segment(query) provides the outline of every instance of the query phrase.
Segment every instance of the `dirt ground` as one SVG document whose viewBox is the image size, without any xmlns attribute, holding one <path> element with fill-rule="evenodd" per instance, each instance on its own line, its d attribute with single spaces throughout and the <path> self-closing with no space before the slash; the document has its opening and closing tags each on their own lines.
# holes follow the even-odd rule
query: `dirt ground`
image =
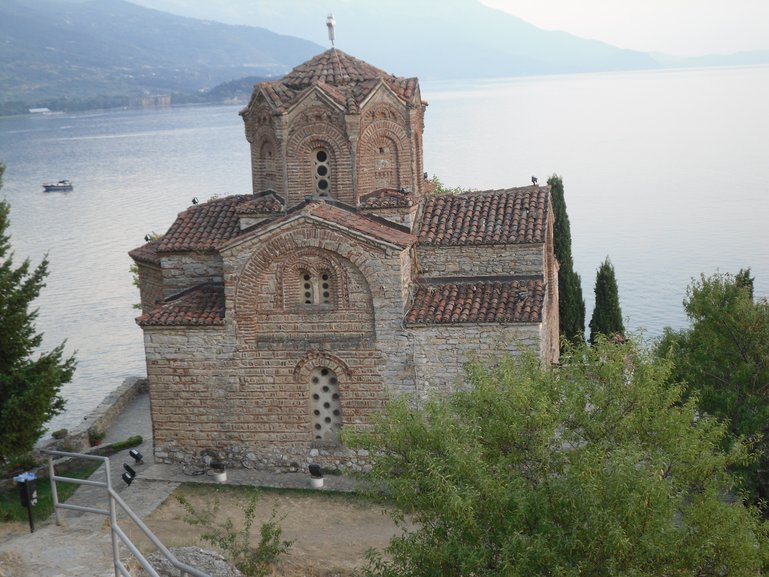
<svg viewBox="0 0 769 577">
<path fill-rule="evenodd" d="M 372 548 L 382 550 L 399 530 L 382 508 L 353 495 L 318 491 L 262 490 L 259 497 L 251 540 L 257 542 L 261 523 L 270 519 L 273 509 L 277 512 L 282 530 L 282 538 L 293 542 L 288 554 L 281 559 L 273 572 L 273 577 L 347 577 L 365 563 L 365 552 Z M 0 523 L 0 577 L 100 577 L 112 575 L 108 523 L 91 523 L 88 530 L 56 527 L 52 521 L 41 524 L 40 530 L 30 535 L 25 523 Z M 211 485 L 181 485 L 144 521 L 167 547 L 196 545 L 208 549 L 214 548 L 200 539 L 203 529 L 184 522 L 185 512 L 174 495 L 184 495 L 197 510 L 203 510 L 214 502 Z M 247 500 L 242 489 L 218 486 L 215 490 L 219 501 L 217 520 L 224 523 L 229 517 L 238 526 L 242 525 Z M 132 523 L 124 520 L 119 523 L 146 556 L 156 550 Z"/>
<path fill-rule="evenodd" d="M 276 510 L 282 529 L 282 538 L 294 541 L 289 552 L 280 562 L 274 573 L 276 577 L 313 576 L 320 577 L 345 576 L 364 563 L 366 551 L 372 548 L 382 550 L 398 531 L 394 523 L 382 508 L 352 495 L 319 492 L 275 491 L 260 491 L 252 534 L 254 542 L 259 538 L 259 525 L 270 518 L 272 511 Z M 184 495 L 198 511 L 213 503 L 209 487 L 183 485 L 144 521 L 166 546 L 198 545 L 205 548 L 212 548 L 198 538 L 203 530 L 184 521 L 185 511 L 173 495 Z M 217 489 L 219 504 L 217 519 L 224 523 L 229 517 L 239 527 L 243 520 L 243 510 L 247 503 L 243 491 L 229 488 Z M 139 535 L 131 535 L 141 542 Z"/>
</svg>

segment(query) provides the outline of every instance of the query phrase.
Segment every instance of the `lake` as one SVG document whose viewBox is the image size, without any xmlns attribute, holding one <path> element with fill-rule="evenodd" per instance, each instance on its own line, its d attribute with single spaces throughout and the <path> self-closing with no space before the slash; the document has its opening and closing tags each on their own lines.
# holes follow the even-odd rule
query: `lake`
<svg viewBox="0 0 769 577">
<path fill-rule="evenodd" d="M 752 267 L 757 295 L 769 296 L 769 113 L 769 66 L 675 71 L 574 75 L 465 82 L 424 82 L 421 95 L 428 101 L 424 141 L 425 169 L 448 185 L 480 189 L 527 185 L 535 174 L 543 184 L 553 172 L 564 178 L 576 269 L 582 276 L 588 321 L 592 312 L 594 273 L 607 254 L 616 268 L 622 309 L 629 328 L 657 337 L 665 326 L 686 327 L 681 304 L 691 277 Z M 138 292 L 132 283 L 127 252 L 142 243 L 147 232 L 164 232 L 192 199 L 250 192 L 250 152 L 237 107 L 215 106 L 121 111 L 0 119 L 0 159 L 7 167 L 1 195 L 11 203 L 11 236 L 17 264 L 28 256 L 35 265 L 47 254 L 51 264 L 48 282 L 36 304 L 40 310 L 37 324 L 49 349 L 67 338 L 67 351 L 76 351 L 79 363 L 75 380 L 63 389 L 68 411 L 51 422 L 51 428 L 74 426 L 127 376 L 145 374 L 141 331 L 134 322 Z M 41 182 L 67 178 L 75 182 L 72 192 L 42 193 Z"/>
</svg>

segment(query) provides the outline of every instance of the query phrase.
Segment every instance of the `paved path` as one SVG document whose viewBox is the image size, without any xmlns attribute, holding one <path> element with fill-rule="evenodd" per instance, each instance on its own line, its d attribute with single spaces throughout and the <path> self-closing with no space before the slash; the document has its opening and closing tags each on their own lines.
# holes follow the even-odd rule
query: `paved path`
<svg viewBox="0 0 769 577">
<path fill-rule="evenodd" d="M 115 575 L 112 563 L 110 530 L 107 516 L 64 510 L 60 512 L 61 526 L 50 523 L 42 525 L 31 535 L 26 524 L 20 524 L 17 532 L 0 537 L 0 577 L 111 577 Z M 139 517 L 144 518 L 153 512 L 173 491 L 181 482 L 216 483 L 205 471 L 197 471 L 175 465 L 155 464 L 152 455 L 152 432 L 148 394 L 139 395 L 127 405 L 117 420 L 106 432 L 104 443 L 121 441 L 133 435 L 142 435 L 144 441 L 137 449 L 144 455 L 144 464 L 136 465 L 126 449 L 110 457 L 110 474 L 113 487 Z M 284 488 L 309 488 L 308 473 L 275 474 L 259 471 L 242 469 L 228 471 L 226 484 Z M 108 502 L 104 488 L 81 486 L 67 503 L 107 509 Z M 324 479 L 325 490 L 350 491 L 354 489 L 354 482 L 347 477 L 331 476 Z M 138 476 L 128 487 L 121 478 L 124 462 L 134 468 Z M 92 476 L 92 480 L 105 481 L 106 475 L 103 466 Z M 132 523 L 122 515 L 121 528 Z"/>
</svg>

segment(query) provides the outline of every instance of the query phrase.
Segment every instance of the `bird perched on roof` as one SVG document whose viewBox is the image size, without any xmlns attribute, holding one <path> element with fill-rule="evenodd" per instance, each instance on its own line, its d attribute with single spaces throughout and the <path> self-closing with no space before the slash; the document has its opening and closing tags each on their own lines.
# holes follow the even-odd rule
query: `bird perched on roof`
<svg viewBox="0 0 769 577">
<path fill-rule="evenodd" d="M 537 177 L 536 176 L 532 176 L 531 179 L 532 184 L 536 186 L 538 181 Z"/>
</svg>

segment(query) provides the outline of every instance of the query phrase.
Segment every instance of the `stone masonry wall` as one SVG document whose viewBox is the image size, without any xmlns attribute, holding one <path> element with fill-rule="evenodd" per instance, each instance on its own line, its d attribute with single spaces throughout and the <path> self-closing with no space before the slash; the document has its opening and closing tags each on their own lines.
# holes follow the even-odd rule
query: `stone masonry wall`
<svg viewBox="0 0 769 577">
<path fill-rule="evenodd" d="M 426 327 L 412 327 L 409 332 L 412 342 L 417 394 L 421 398 L 432 392 L 449 393 L 457 385 L 465 381 L 464 363 L 474 359 L 482 359 L 488 367 L 502 355 L 508 352 L 518 354 L 529 347 L 539 353 L 542 342 L 539 324 L 498 325 L 490 324 L 465 324 L 451 326 L 439 325 Z"/>
<path fill-rule="evenodd" d="M 542 275 L 545 267 L 543 244 L 515 245 L 495 245 L 440 247 L 420 245 L 417 250 L 418 273 L 425 277 L 482 276 L 509 275 Z"/>
<path fill-rule="evenodd" d="M 163 275 L 160 266 L 145 264 L 147 263 L 137 263 L 139 277 L 141 308 L 142 314 L 148 313 L 155 307 L 156 303 L 164 298 L 163 289 Z"/>
<path fill-rule="evenodd" d="M 161 259 L 163 271 L 163 296 L 167 298 L 189 288 L 211 281 L 221 282 L 223 266 L 221 256 L 217 254 L 199 253 L 185 253 L 165 256 Z"/>
</svg>

